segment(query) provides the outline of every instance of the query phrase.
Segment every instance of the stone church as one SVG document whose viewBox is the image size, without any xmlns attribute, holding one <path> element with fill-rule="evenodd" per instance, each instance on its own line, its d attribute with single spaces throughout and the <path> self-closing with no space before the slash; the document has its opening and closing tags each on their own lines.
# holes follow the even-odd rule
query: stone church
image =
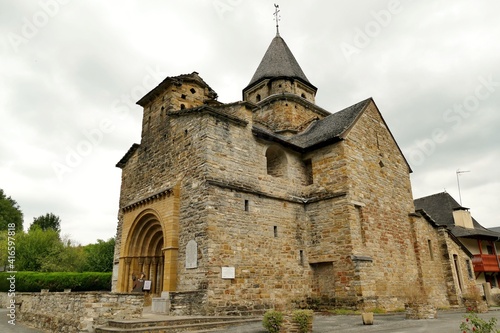
<svg viewBox="0 0 500 333">
<path fill-rule="evenodd" d="M 447 229 L 439 226 L 423 211 L 415 212 L 410 181 L 411 169 L 373 99 L 369 98 L 333 113 L 315 104 L 317 90 L 304 73 L 283 38 L 278 33 L 271 42 L 252 78 L 242 92 L 242 101 L 226 104 L 217 101 L 217 93 L 195 72 L 167 78 L 137 102 L 143 109 L 141 144 L 134 144 L 117 164 L 122 174 L 113 281 L 113 291 L 126 293 L 132 290 L 132 277 L 144 272 L 151 285 L 150 293 L 159 308 L 174 314 L 243 314 L 260 313 L 269 308 L 288 308 L 311 302 L 360 308 L 375 307 L 391 310 L 402 309 L 411 296 L 423 295 L 429 303 L 442 307 L 460 305 L 461 295 L 475 282 L 469 274 L 471 255 Z"/>
</svg>

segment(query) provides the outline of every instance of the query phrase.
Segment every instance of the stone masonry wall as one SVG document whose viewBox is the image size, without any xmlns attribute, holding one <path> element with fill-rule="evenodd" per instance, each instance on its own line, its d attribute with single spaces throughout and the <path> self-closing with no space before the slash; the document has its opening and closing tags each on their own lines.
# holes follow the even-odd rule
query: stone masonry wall
<svg viewBox="0 0 500 333">
<path fill-rule="evenodd" d="M 448 254 L 444 257 L 443 270 L 445 272 L 448 290 L 448 294 L 451 305 L 462 305 L 462 297 L 470 292 L 474 288 L 476 288 L 476 282 L 472 265 L 472 259 L 468 257 L 456 242 L 452 240 L 451 236 L 444 230 L 440 230 L 441 235 L 441 246 L 446 246 L 448 249 Z M 468 270 L 467 266 L 469 266 L 471 271 Z"/>
<path fill-rule="evenodd" d="M 307 108 L 306 106 L 296 102 L 285 100 L 276 100 L 264 105 L 255 113 L 255 120 L 262 123 L 266 124 L 267 127 L 274 131 L 295 130 L 303 130 L 304 125 L 308 125 L 312 120 L 318 118 L 318 114 L 312 110 Z"/>
<path fill-rule="evenodd" d="M 283 200 L 270 198 L 215 186 L 210 193 L 216 204 L 212 207 L 208 228 L 210 242 L 208 249 L 209 255 L 208 278 L 209 282 L 208 291 L 210 310 L 218 314 L 258 314 L 269 308 L 280 307 L 289 307 L 294 300 L 300 300 L 310 294 L 311 286 L 310 282 L 311 272 L 307 259 L 307 251 L 309 240 L 307 226 L 304 222 L 304 205 Z M 235 267 L 235 279 L 222 279 L 222 267 Z M 244 200 L 249 201 L 248 210 L 245 210 Z"/>
<path fill-rule="evenodd" d="M 125 294 L 82 292 L 58 293 L 48 292 L 50 293 L 16 293 L 16 302 L 21 303 L 18 309 L 18 319 L 34 327 L 51 332 L 76 333 L 93 332 L 97 326 L 104 325 L 111 319 L 125 319 L 138 318 L 142 316 L 144 298 L 143 294 Z"/>
<path fill-rule="evenodd" d="M 430 293 L 437 303 L 444 304 L 442 275 L 433 275 L 441 261 L 419 266 L 425 255 L 421 241 L 431 240 L 431 246 L 439 253 L 439 244 L 443 243 L 432 228 L 414 224 L 409 214 L 414 212 L 408 166 L 374 103 L 370 104 L 343 140 L 304 155 L 276 143 L 255 137 L 252 130 L 254 120 L 275 130 L 291 130 L 299 128 L 321 113 L 306 109 L 304 103 L 290 99 L 276 100 L 270 105 L 252 110 L 244 103 L 236 103 L 210 110 L 205 108 L 179 110 L 163 104 L 190 91 L 191 84 L 156 98 L 147 108 L 143 125 L 143 142 L 131 155 L 123 169 L 120 203 L 121 208 L 178 184 L 180 192 L 176 291 L 181 295 L 203 295 L 204 304 L 199 311 L 209 314 L 257 313 L 272 307 L 285 307 L 309 297 L 327 297 L 345 300 L 355 304 L 376 299 L 379 305 L 389 310 L 402 309 L 412 287 L 420 284 L 419 277 L 427 276 L 440 285 L 433 288 Z M 266 153 L 273 148 L 273 156 L 280 156 L 279 176 L 268 174 Z M 194 241 L 197 247 L 195 267 L 186 267 L 186 247 Z M 235 278 L 222 278 L 222 267 L 235 267 Z M 117 231 L 124 233 L 128 227 L 124 225 L 125 216 L 121 215 Z"/>
<path fill-rule="evenodd" d="M 414 211 L 409 174 L 409 168 L 404 159 L 375 105 L 370 103 L 347 136 L 345 142 L 346 155 L 349 183 L 349 198 L 357 207 L 361 226 L 357 228 L 353 227 L 351 233 L 361 229 L 364 235 L 354 244 L 353 253 L 369 255 L 373 260 L 373 275 L 367 278 L 377 282 L 371 286 L 376 289 L 368 291 L 380 298 L 393 298 L 392 309 L 404 308 L 404 298 L 411 286 L 417 283 L 418 272 L 411 226 L 408 214 Z"/>
<path fill-rule="evenodd" d="M 447 262 L 449 248 L 446 246 L 444 236 L 445 234 L 421 217 L 412 217 L 412 219 L 415 235 L 415 251 L 419 264 L 419 278 L 421 285 L 414 288 L 415 292 L 427 298 L 428 302 L 436 307 L 444 308 L 450 306 L 449 297 L 447 287 L 447 282 L 444 268 Z"/>
</svg>

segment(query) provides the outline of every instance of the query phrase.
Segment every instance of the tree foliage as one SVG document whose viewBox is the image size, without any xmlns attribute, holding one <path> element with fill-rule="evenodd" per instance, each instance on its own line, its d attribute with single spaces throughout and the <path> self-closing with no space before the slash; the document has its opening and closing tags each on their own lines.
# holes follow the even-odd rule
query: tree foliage
<svg viewBox="0 0 500 333">
<path fill-rule="evenodd" d="M 17 202 L 10 197 L 11 196 L 7 197 L 2 189 L 0 189 L 0 230 L 7 230 L 10 223 L 15 225 L 15 230 L 19 231 L 23 230 L 23 214 Z"/>
<path fill-rule="evenodd" d="M 61 225 L 61 219 L 57 216 L 52 213 L 47 213 L 47 214 L 37 217 L 35 217 L 33 223 L 31 224 L 29 229 L 30 231 L 34 228 L 38 227 L 45 231 L 49 229 L 51 229 L 55 231 L 59 234 L 61 230 L 60 223 Z"/>
<path fill-rule="evenodd" d="M 16 239 L 15 270 L 20 271 L 49 272 L 111 272 L 113 267 L 114 247 L 115 241 L 112 237 L 107 241 L 99 240 L 94 244 L 90 244 L 85 246 L 75 245 L 67 238 L 61 239 L 59 233 L 51 228 L 43 230 L 36 225 L 27 232 L 17 232 Z M 8 262 L 6 255 L 7 251 L 3 249 L 2 245 L 7 243 L 7 231 L 0 231 L 0 266 L 7 266 Z"/>
<path fill-rule="evenodd" d="M 112 271 L 114 255 L 115 239 L 111 238 L 106 241 L 99 239 L 98 238 L 97 243 L 93 244 L 86 245 L 84 249 L 86 256 L 86 263 L 84 269 L 85 271 L 100 272 L 108 272 Z"/>
<path fill-rule="evenodd" d="M 20 271 L 42 271 L 42 268 L 47 261 L 53 260 L 53 256 L 57 253 L 61 242 L 59 237 L 59 233 L 54 230 L 42 230 L 40 227 L 30 228 L 28 233 L 18 233 L 16 240 L 16 269 Z"/>
</svg>

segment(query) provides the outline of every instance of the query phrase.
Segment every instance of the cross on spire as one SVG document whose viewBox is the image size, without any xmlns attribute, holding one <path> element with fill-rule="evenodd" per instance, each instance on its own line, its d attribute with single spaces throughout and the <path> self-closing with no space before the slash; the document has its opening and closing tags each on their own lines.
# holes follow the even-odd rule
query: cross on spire
<svg viewBox="0 0 500 333">
<path fill-rule="evenodd" d="M 276 23 L 276 35 L 279 36 L 279 24 L 280 18 L 279 14 L 280 10 L 279 9 L 279 5 L 275 4 L 274 3 L 275 10 L 274 14 Z"/>
</svg>

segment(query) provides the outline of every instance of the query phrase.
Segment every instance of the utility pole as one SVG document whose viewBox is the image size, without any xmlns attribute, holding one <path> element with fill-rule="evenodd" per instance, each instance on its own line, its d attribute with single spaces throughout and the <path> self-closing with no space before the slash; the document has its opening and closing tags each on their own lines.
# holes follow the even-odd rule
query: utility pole
<svg viewBox="0 0 500 333">
<path fill-rule="evenodd" d="M 461 192 L 460 187 L 459 176 L 460 174 L 470 172 L 470 170 L 466 170 L 462 171 L 459 169 L 457 169 L 456 173 L 457 181 L 459 196 L 460 205 L 462 206 Z"/>
</svg>

